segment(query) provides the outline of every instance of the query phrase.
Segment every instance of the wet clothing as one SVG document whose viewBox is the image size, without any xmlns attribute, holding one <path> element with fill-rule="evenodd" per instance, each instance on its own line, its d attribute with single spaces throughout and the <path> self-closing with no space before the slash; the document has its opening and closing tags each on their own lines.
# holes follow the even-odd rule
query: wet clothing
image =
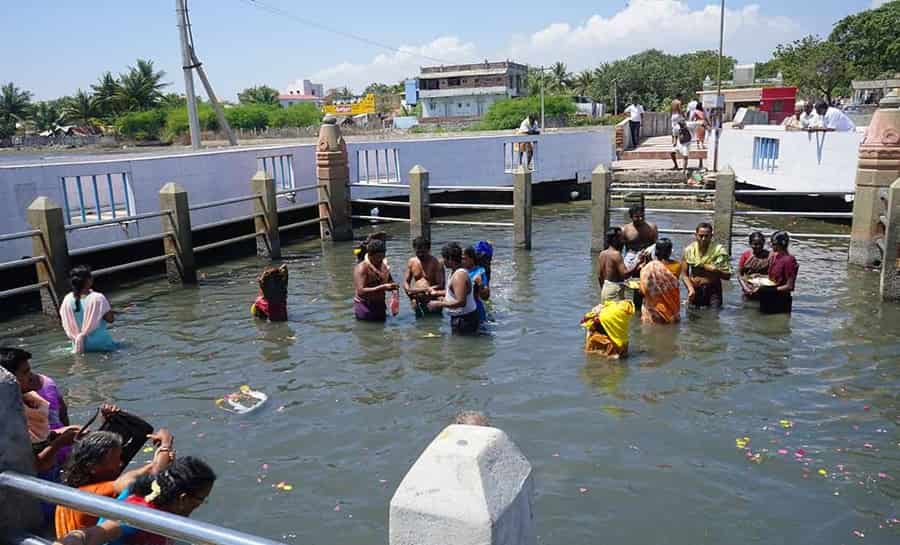
<svg viewBox="0 0 900 545">
<path fill-rule="evenodd" d="M 609 280 L 605 280 L 601 289 L 601 304 L 612 301 L 623 300 L 625 287 L 623 282 L 614 282 Z"/>
<path fill-rule="evenodd" d="M 778 286 L 788 284 L 791 278 L 795 278 L 799 270 L 799 266 L 794 256 L 781 252 L 772 254 L 771 265 L 769 269 L 769 278 Z M 760 311 L 766 314 L 787 313 L 792 312 L 792 295 L 790 291 L 779 291 L 773 288 L 760 290 Z"/>
<path fill-rule="evenodd" d="M 37 374 L 41 382 L 41 387 L 36 392 L 38 395 L 49 403 L 48 420 L 50 430 L 54 430 L 64 426 L 60 419 L 60 412 L 62 404 L 62 397 L 54 381 L 48 376 L 41 374 Z"/>
<path fill-rule="evenodd" d="M 695 295 L 691 305 L 698 307 L 704 307 L 709 306 L 722 307 L 722 284 L 720 277 L 710 278 L 703 269 L 702 265 L 713 265 L 719 272 L 731 274 L 731 267 L 728 254 L 722 245 L 711 242 L 705 254 L 700 252 L 699 245 L 695 240 L 684 251 L 684 259 L 688 266 L 688 273 L 695 288 Z"/>
<path fill-rule="evenodd" d="M 95 352 L 107 352 L 116 350 L 119 346 L 112 338 L 107 328 L 107 323 L 103 318 L 111 309 L 108 301 L 100 292 L 90 291 L 79 296 L 78 309 L 75 308 L 76 299 L 73 293 L 67 294 L 60 306 L 60 316 L 64 331 L 71 340 L 74 353 Z"/>
<path fill-rule="evenodd" d="M 57 538 L 60 539 L 66 534 L 74 530 L 87 528 L 96 525 L 98 521 L 98 517 L 87 513 L 81 512 L 69 507 L 58 505 L 55 514 L 55 525 Z M 85 485 L 78 488 L 81 492 L 87 492 L 111 498 L 116 496 L 114 481 L 103 482 Z"/>
<path fill-rule="evenodd" d="M 251 313 L 258 318 L 267 319 L 274 322 L 287 320 L 287 308 L 286 303 L 273 303 L 269 301 L 262 295 L 260 294 L 251 306 Z"/>
<path fill-rule="evenodd" d="M 462 271 L 466 273 L 467 284 L 464 305 L 456 308 L 447 308 L 448 313 L 451 317 L 451 328 L 454 333 L 467 334 L 477 333 L 480 323 L 479 315 L 474 294 L 474 287 L 466 269 L 459 268 L 451 274 L 451 279 L 447 287 L 446 298 L 450 303 L 457 303 L 460 299 L 458 295 L 454 293 L 452 283 L 452 278 L 458 271 Z"/>
<path fill-rule="evenodd" d="M 124 523 L 120 523 L 121 535 L 119 539 L 110 542 L 109 545 L 165 545 L 171 541 L 166 537 L 133 527 Z M 152 503 L 146 501 L 144 497 L 133 495 L 124 492 L 116 498 L 129 504 L 149 509 L 160 510 Z M 100 524 L 107 519 L 100 519 Z"/>
<path fill-rule="evenodd" d="M 480 266 L 477 266 L 472 269 L 467 271 L 471 282 L 474 287 L 476 277 L 481 276 L 481 282 L 483 287 L 489 287 L 489 281 L 487 278 L 486 272 L 484 268 Z M 486 309 L 483 301 L 480 296 L 475 296 L 475 301 L 479 316 L 479 319 L 483 322 L 487 321 Z"/>
<path fill-rule="evenodd" d="M 287 301 L 288 269 L 283 266 L 278 268 L 266 268 L 257 279 L 259 286 L 258 296 L 251 307 L 251 312 L 254 316 L 271 321 L 287 321 Z"/>
<path fill-rule="evenodd" d="M 738 270 L 743 275 L 749 275 L 753 274 L 768 275 L 771 259 L 771 254 L 765 250 L 763 252 L 763 257 L 758 257 L 754 255 L 753 251 L 748 249 L 739 257 Z"/>
<path fill-rule="evenodd" d="M 382 321 L 386 320 L 387 312 L 387 306 L 384 292 L 362 296 L 355 296 L 353 301 L 354 305 L 354 314 L 357 319 L 367 321 Z M 363 260 L 366 267 L 364 287 L 371 288 L 390 282 L 390 269 L 385 260 L 382 261 L 380 269 L 376 269 L 369 260 L 368 254 Z"/>
<path fill-rule="evenodd" d="M 581 326 L 586 328 L 585 351 L 608 356 L 617 356 L 626 355 L 628 348 L 630 319 L 636 311 L 631 301 L 610 301 L 596 306 L 583 317 Z"/>
<path fill-rule="evenodd" d="M 372 321 L 382 321 L 386 320 L 387 314 L 387 306 L 383 299 L 380 301 L 365 300 L 358 297 L 354 297 L 353 306 L 355 316 L 357 320 Z"/>
<path fill-rule="evenodd" d="M 654 323 L 667 324 L 676 322 L 680 320 L 680 292 L 677 277 L 661 261 L 655 260 L 647 264 L 642 268 L 640 276 L 641 292 L 644 298 L 641 313 L 642 321 L 646 323 Z"/>
</svg>

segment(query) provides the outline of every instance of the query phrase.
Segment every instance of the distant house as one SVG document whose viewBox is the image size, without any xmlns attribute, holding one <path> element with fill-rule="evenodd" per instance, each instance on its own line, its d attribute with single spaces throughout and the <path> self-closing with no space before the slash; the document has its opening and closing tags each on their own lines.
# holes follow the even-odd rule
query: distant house
<svg viewBox="0 0 900 545">
<path fill-rule="evenodd" d="M 280 105 L 284 107 L 299 103 L 311 103 L 321 107 L 324 103 L 324 89 L 323 84 L 314 83 L 309 80 L 298 80 L 288 85 L 287 89 L 281 92 L 278 97 Z"/>
<path fill-rule="evenodd" d="M 487 61 L 477 64 L 422 67 L 419 77 L 418 99 L 422 104 L 422 119 L 465 118 L 475 118 L 483 116 L 494 102 L 508 98 L 522 96 L 525 92 L 527 66 L 508 61 L 491 63 Z"/>
<path fill-rule="evenodd" d="M 755 64 L 734 66 L 734 80 L 723 80 L 721 93 L 724 104 L 724 121 L 730 121 L 740 108 L 750 108 L 767 112 L 769 124 L 779 124 L 786 117 L 792 114 L 796 97 L 797 87 L 785 87 L 783 77 L 780 71 L 774 78 L 762 79 L 755 78 Z M 703 83 L 703 90 L 697 93 L 705 108 L 710 109 L 715 107 L 718 92 L 716 83 L 708 75 Z"/>
</svg>

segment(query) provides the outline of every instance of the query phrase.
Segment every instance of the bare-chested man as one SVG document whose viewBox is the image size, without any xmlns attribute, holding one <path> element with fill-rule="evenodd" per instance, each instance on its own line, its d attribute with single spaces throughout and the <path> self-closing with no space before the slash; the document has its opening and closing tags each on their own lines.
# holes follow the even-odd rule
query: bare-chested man
<svg viewBox="0 0 900 545">
<path fill-rule="evenodd" d="M 624 246 L 624 238 L 622 229 L 618 227 L 612 227 L 606 231 L 606 249 L 601 252 L 598 257 L 598 280 L 601 287 L 601 304 L 613 300 L 624 299 L 624 281 L 640 267 L 640 261 L 630 268 L 626 267 L 622 254 Z"/>
<path fill-rule="evenodd" d="M 626 267 L 634 267 L 637 261 L 641 261 L 641 253 L 657 242 L 658 236 L 658 230 L 656 225 L 645 220 L 645 211 L 643 206 L 639 204 L 634 204 L 629 209 L 629 216 L 632 221 L 623 226 L 623 232 L 626 250 L 623 257 Z"/>
<path fill-rule="evenodd" d="M 354 312 L 357 319 L 368 321 L 382 321 L 386 320 L 387 307 L 385 296 L 386 292 L 398 290 L 398 285 L 393 281 L 390 270 L 385 261 L 386 246 L 384 241 L 380 239 L 372 239 L 366 244 L 365 253 L 359 263 L 355 266 L 353 275 L 355 291 L 354 304 Z"/>
<path fill-rule="evenodd" d="M 428 310 L 428 302 L 436 297 L 432 295 L 433 290 L 445 290 L 445 269 L 442 263 L 430 253 L 431 246 L 430 241 L 421 236 L 415 238 L 412 243 L 416 255 L 408 260 L 406 275 L 403 282 L 403 287 L 410 300 L 414 310 L 417 316 L 428 314 L 441 314 L 443 310 L 439 308 L 433 311 Z"/>
</svg>

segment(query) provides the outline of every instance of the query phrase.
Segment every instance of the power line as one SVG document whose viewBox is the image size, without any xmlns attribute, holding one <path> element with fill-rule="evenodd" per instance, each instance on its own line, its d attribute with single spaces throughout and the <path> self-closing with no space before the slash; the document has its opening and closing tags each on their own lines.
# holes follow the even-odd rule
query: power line
<svg viewBox="0 0 900 545">
<path fill-rule="evenodd" d="M 411 51 L 407 51 L 396 47 L 372 40 L 368 38 L 330 27 L 326 25 L 301 17 L 277 7 L 272 6 L 256 0 L 240 0 L 248 5 L 268 12 L 277 15 L 288 18 L 305 25 L 316 28 L 323 31 L 328 32 L 396 53 L 409 55 L 418 57 L 442 64 L 453 64 L 453 63 L 434 57 Z"/>
</svg>

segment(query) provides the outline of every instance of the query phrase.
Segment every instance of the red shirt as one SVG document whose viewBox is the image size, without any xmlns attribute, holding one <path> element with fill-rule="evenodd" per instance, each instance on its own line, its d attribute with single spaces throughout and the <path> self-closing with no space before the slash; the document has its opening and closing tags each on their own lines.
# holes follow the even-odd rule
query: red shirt
<svg viewBox="0 0 900 545">
<path fill-rule="evenodd" d="M 132 543 L 142 545 L 166 545 L 169 541 L 167 537 L 140 530 L 123 525 L 122 530 L 122 540 L 126 543 Z M 134 495 L 130 495 L 124 501 L 126 503 L 156 510 L 158 509 L 153 504 L 149 503 L 142 497 Z"/>
<path fill-rule="evenodd" d="M 773 253 L 771 256 L 771 264 L 769 268 L 769 278 L 779 286 L 787 284 L 791 278 L 796 278 L 799 268 L 799 266 L 794 256 L 783 253 Z"/>
</svg>

